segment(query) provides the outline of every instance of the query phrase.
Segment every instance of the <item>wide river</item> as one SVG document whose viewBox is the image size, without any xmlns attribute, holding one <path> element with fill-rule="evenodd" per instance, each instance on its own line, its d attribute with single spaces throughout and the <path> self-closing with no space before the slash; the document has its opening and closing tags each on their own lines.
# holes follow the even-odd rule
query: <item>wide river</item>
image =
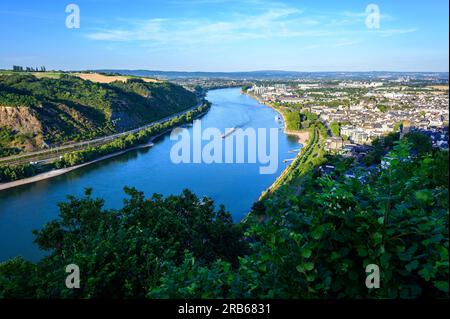
<svg viewBox="0 0 450 319">
<path fill-rule="evenodd" d="M 29 260 L 37 260 L 44 255 L 33 242 L 32 230 L 41 228 L 43 224 L 58 216 L 57 202 L 65 201 L 67 195 L 81 196 L 85 188 L 92 187 L 94 196 L 105 198 L 105 208 L 120 208 L 126 196 L 123 192 L 123 186 L 132 186 L 144 192 L 148 196 L 155 192 L 166 195 L 179 193 L 185 188 L 189 188 L 199 196 L 209 196 L 215 200 L 216 205 L 223 204 L 232 215 L 235 222 L 241 220 L 249 211 L 262 192 L 272 184 L 286 166 L 282 160 L 295 157 L 291 150 L 298 151 L 299 145 L 296 138 L 285 135 L 281 129 L 283 124 L 274 119 L 278 114 L 272 109 L 241 93 L 239 88 L 211 90 L 206 97 L 213 104 L 210 110 L 201 120 L 202 130 L 210 127 L 220 129 L 222 133 L 227 128 L 278 128 L 278 168 L 274 174 L 260 174 L 259 168 L 264 165 L 259 163 L 233 164 L 207 164 L 203 163 L 181 164 L 174 164 L 170 156 L 170 152 L 176 141 L 170 139 L 168 134 L 157 140 L 152 148 L 133 151 L 110 159 L 104 160 L 57 177 L 6 190 L 0 191 L 0 261 L 20 255 Z M 193 127 L 186 128 L 192 133 Z"/>
</svg>

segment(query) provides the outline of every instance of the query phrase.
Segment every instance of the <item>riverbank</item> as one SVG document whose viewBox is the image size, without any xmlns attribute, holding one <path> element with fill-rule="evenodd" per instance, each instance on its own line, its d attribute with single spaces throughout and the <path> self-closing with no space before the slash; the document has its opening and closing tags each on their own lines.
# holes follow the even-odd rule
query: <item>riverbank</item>
<svg viewBox="0 0 450 319">
<path fill-rule="evenodd" d="M 286 124 L 287 122 L 284 114 L 281 110 L 270 103 L 263 101 L 258 97 L 254 95 L 247 92 L 242 91 L 243 93 L 244 94 L 256 100 L 261 104 L 265 105 L 273 109 L 281 115 L 283 122 L 284 127 L 283 128 L 283 132 L 287 135 L 295 136 L 297 137 L 300 144 L 305 145 L 307 144 L 310 138 L 310 132 L 308 131 L 297 131 L 287 130 Z"/>
<path fill-rule="evenodd" d="M 310 149 L 318 142 L 315 128 L 311 131 L 311 130 L 305 131 L 297 131 L 287 130 L 286 125 L 287 122 L 284 113 L 276 107 L 270 103 L 267 103 L 256 96 L 246 92 L 240 91 L 244 94 L 256 100 L 260 103 L 271 108 L 281 115 L 283 122 L 283 132 L 288 135 L 295 136 L 298 138 L 298 142 L 302 145 L 301 149 L 297 154 L 294 160 L 286 167 L 278 178 L 265 190 L 261 194 L 258 201 L 263 201 L 267 196 L 278 188 L 286 179 L 299 164 L 299 162 L 302 162 L 302 158 L 307 157 Z M 249 214 L 241 221 L 245 223 L 250 214 Z M 312 131 L 313 137 L 311 140 L 311 133 Z"/>
<path fill-rule="evenodd" d="M 304 144 L 294 160 L 291 164 L 287 166 L 280 176 L 271 184 L 271 186 L 264 191 L 259 198 L 260 202 L 264 201 L 267 197 L 275 191 L 288 180 L 295 170 L 302 164 L 306 163 L 311 153 L 311 150 L 315 148 L 319 141 L 319 136 L 314 127 L 311 131 L 312 131 L 312 139 L 309 139 L 307 144 Z"/>
<path fill-rule="evenodd" d="M 160 124 L 168 123 L 167 128 L 149 137 L 146 142 L 120 150 L 110 153 L 80 164 L 74 163 L 68 167 L 52 169 L 47 170 L 39 174 L 24 178 L 22 178 L 4 183 L 0 183 L 0 191 L 23 185 L 32 183 L 61 175 L 82 167 L 113 157 L 138 149 L 149 147 L 153 145 L 152 141 L 157 137 L 167 134 L 173 127 L 184 124 L 183 116 L 192 115 L 192 119 L 196 119 L 203 116 L 210 110 L 210 106 L 207 102 L 193 110 L 187 111 L 181 115 L 177 113 L 174 118 L 168 119 Z M 178 123 L 171 123 L 177 119 L 181 121 Z M 75 154 L 81 151 L 76 151 L 72 153 Z M 153 128 L 148 126 L 147 130 Z M 138 134 L 138 132 L 129 135 Z M 201 113 L 194 114 L 199 111 Z"/>
<path fill-rule="evenodd" d="M 48 172 L 42 173 L 32 177 L 6 183 L 0 184 L 0 191 L 40 181 L 62 175 L 75 170 L 92 164 L 101 161 L 121 155 L 131 151 L 141 149 L 153 147 L 154 143 L 149 143 L 147 144 L 141 145 L 118 152 L 104 156 L 94 160 L 78 165 L 70 167 L 59 169 L 53 170 Z"/>
<path fill-rule="evenodd" d="M 310 138 L 310 133 L 307 131 L 290 131 L 285 129 L 287 128 L 284 128 L 284 133 L 288 135 L 295 136 L 298 138 L 300 144 L 304 145 L 307 144 Z"/>
</svg>

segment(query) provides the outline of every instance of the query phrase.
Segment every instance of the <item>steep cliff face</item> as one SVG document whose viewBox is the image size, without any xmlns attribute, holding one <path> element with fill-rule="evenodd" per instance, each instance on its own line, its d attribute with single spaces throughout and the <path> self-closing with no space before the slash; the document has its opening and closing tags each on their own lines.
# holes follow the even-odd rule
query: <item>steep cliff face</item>
<svg viewBox="0 0 450 319">
<path fill-rule="evenodd" d="M 16 107 L 0 106 L 0 156 L 6 156 L 15 154 L 21 151 L 33 151 L 43 146 L 42 132 L 42 122 L 38 119 L 34 110 L 28 107 Z"/>
<path fill-rule="evenodd" d="M 28 107 L 21 107 L 1 106 L 0 104 L 0 127 L 6 128 L 14 131 L 27 134 L 28 133 L 35 134 L 42 133 L 42 126 L 40 120 L 37 118 L 36 113 L 32 108 Z"/>
<path fill-rule="evenodd" d="M 47 145 L 57 145 L 73 141 L 79 141 L 131 129 L 181 111 L 195 105 L 196 101 L 195 95 L 181 87 L 167 82 L 149 82 L 139 81 L 103 83 L 97 83 L 66 75 L 58 79 L 44 78 L 39 79 L 31 75 L 15 74 L 13 75 L 0 75 L 0 131 L 5 136 L 0 143 L 0 148 L 18 147 L 24 150 L 35 150 Z"/>
</svg>

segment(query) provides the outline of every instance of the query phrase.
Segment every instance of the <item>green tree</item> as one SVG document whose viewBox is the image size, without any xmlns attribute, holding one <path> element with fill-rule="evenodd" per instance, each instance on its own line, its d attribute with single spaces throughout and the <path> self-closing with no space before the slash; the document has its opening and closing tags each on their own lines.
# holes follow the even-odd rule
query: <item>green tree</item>
<svg viewBox="0 0 450 319">
<path fill-rule="evenodd" d="M 330 124 L 330 128 L 332 135 L 337 137 L 338 136 L 340 135 L 340 123 L 336 122 L 331 122 Z"/>
<path fill-rule="evenodd" d="M 180 196 L 170 196 L 166 198 L 156 194 L 146 200 L 143 193 L 131 188 L 126 188 L 125 192 L 131 197 L 125 200 L 123 209 L 117 210 L 107 210 L 103 208 L 104 200 L 91 198 L 91 190 L 87 190 L 84 198 L 69 197 L 68 202 L 60 204 L 60 218 L 49 223 L 41 230 L 35 232 L 36 242 L 40 248 L 49 251 L 50 255 L 34 265 L 19 258 L 0 264 L 0 297 L 29 298 L 43 297 L 48 298 L 91 298 L 100 297 L 117 298 L 144 297 L 150 289 L 156 288 L 166 263 L 170 263 L 176 266 L 184 262 L 185 253 L 189 253 L 201 264 L 207 266 L 220 259 L 233 264 L 237 264 L 237 257 L 246 251 L 239 226 L 233 224 L 230 215 L 221 207 L 215 212 L 213 202 L 206 198 L 200 199 L 186 189 Z M 82 270 L 84 280 L 81 289 L 71 290 L 65 288 L 65 265 L 76 263 Z"/>
<path fill-rule="evenodd" d="M 0 264 L 0 297 L 7 298 L 144 298 L 416 298 L 449 298 L 449 256 L 449 203 L 448 178 L 449 152 L 436 149 L 417 151 L 410 139 L 384 139 L 380 145 L 393 145 L 387 150 L 391 165 L 372 170 L 361 168 L 360 163 L 338 157 L 328 156 L 326 161 L 336 167 L 332 174 L 322 173 L 309 160 L 318 148 L 306 147 L 304 160 L 297 163 L 300 171 L 293 169 L 271 196 L 253 206 L 257 214 L 251 214 L 241 223 L 235 225 L 223 207 L 215 211 L 213 201 L 207 198 L 199 198 L 186 189 L 180 196 L 163 197 L 156 194 L 146 199 L 143 193 L 131 188 L 124 189 L 128 196 L 120 210 L 105 209 L 103 199 L 93 198 L 89 188 L 83 198 L 68 197 L 67 202 L 59 204 L 60 216 L 35 233 L 38 246 L 50 253 L 36 264 L 17 258 Z M 79 265 L 85 279 L 81 289 L 70 290 L 65 288 L 65 266 L 72 263 Z M 381 288 L 370 290 L 365 285 L 367 264 L 378 264 L 381 270 Z M 310 146 L 320 143 L 316 126 L 311 133 Z M 356 178 L 348 177 L 347 172 L 354 172 Z"/>
</svg>

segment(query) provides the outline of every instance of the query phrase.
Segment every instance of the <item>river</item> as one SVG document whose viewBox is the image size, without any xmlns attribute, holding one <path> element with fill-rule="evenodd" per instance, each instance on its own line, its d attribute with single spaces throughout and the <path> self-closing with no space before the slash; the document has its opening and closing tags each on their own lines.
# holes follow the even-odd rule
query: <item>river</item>
<svg viewBox="0 0 450 319">
<path fill-rule="evenodd" d="M 217 206 L 222 203 L 232 215 L 235 222 L 242 220 L 263 191 L 269 187 L 287 166 L 282 160 L 296 156 L 290 150 L 298 151 L 299 145 L 296 138 L 286 135 L 278 129 L 278 168 L 275 174 L 260 174 L 261 163 L 231 164 L 174 164 L 170 157 L 170 150 L 176 142 L 167 135 L 160 137 L 152 148 L 137 150 L 87 166 L 57 177 L 6 190 L 0 191 L 0 262 L 19 255 L 34 262 L 44 255 L 33 242 L 32 230 L 41 228 L 43 224 L 58 216 L 57 202 L 65 201 L 67 195 L 82 196 L 84 188 L 93 187 L 93 195 L 104 198 L 106 208 L 120 208 L 126 196 L 123 192 L 123 186 L 132 186 L 143 192 L 148 196 L 156 192 L 164 195 L 178 194 L 185 188 L 189 188 L 199 196 L 208 196 L 214 199 Z M 210 127 L 219 128 L 222 132 L 227 128 L 239 127 L 244 128 L 282 128 L 282 123 L 275 121 L 276 111 L 241 93 L 239 88 L 210 90 L 206 98 L 213 104 L 210 110 L 201 120 L 202 129 Z M 187 128 L 192 132 L 192 127 Z"/>
</svg>

